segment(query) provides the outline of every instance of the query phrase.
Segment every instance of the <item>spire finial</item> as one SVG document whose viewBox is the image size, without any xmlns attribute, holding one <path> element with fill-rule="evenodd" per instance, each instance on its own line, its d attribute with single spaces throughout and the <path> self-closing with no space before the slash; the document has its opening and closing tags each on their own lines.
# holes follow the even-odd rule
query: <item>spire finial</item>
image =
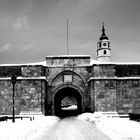
<svg viewBox="0 0 140 140">
<path fill-rule="evenodd" d="M 102 24 L 102 36 L 105 36 L 105 33 L 104 22 Z"/>
</svg>

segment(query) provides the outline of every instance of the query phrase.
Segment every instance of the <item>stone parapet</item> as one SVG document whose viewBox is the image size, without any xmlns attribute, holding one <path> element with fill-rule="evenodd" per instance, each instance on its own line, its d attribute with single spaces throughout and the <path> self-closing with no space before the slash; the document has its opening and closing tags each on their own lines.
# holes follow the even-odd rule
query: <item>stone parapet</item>
<svg viewBox="0 0 140 140">
<path fill-rule="evenodd" d="M 90 56 L 86 55 L 85 56 L 81 55 L 82 56 L 78 55 L 63 55 L 61 56 L 50 56 L 46 57 L 46 62 L 47 66 L 71 66 L 82 65 L 86 65 L 88 64 L 89 66 L 90 62 Z"/>
<path fill-rule="evenodd" d="M 36 77 L 45 76 L 45 68 L 42 66 L 37 66 L 39 65 L 35 66 L 29 66 L 31 65 L 27 66 L 22 66 L 21 70 L 22 72 L 22 76 L 25 77 Z"/>
<path fill-rule="evenodd" d="M 22 76 L 21 66 L 1 66 L 0 69 L 0 77 L 9 77 L 13 76 L 13 74 L 17 76 Z"/>
<path fill-rule="evenodd" d="M 102 65 L 94 65 L 92 68 L 92 77 L 114 77 L 116 73 L 115 74 L 116 70 L 115 69 L 115 65 L 108 64 L 104 65 L 106 64 Z"/>
</svg>

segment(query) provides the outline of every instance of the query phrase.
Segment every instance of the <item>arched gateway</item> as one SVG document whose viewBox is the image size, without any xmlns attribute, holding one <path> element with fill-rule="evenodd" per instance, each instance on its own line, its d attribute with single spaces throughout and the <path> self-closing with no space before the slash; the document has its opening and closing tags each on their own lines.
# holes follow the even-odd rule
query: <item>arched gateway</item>
<svg viewBox="0 0 140 140">
<path fill-rule="evenodd" d="M 54 96 L 54 114 L 58 116 L 63 117 L 72 115 L 76 115 L 82 113 L 82 103 L 83 105 L 82 100 L 82 93 L 78 87 L 71 85 L 63 85 L 63 86 L 58 88 L 56 91 L 55 95 Z M 66 107 L 70 106 L 68 105 L 73 106 L 76 108 L 67 109 Z"/>
<path fill-rule="evenodd" d="M 88 71 L 90 66 L 89 64 L 90 60 L 90 56 L 62 56 L 60 57 L 47 57 L 46 60 L 48 67 L 49 75 L 47 75 L 48 82 L 48 86 L 46 94 L 45 107 L 45 114 L 48 115 L 55 115 L 63 117 L 63 116 L 76 115 L 91 110 L 91 98 L 89 93 L 87 81 L 89 78 L 89 71 Z M 71 110 L 67 110 L 68 107 Z"/>
</svg>

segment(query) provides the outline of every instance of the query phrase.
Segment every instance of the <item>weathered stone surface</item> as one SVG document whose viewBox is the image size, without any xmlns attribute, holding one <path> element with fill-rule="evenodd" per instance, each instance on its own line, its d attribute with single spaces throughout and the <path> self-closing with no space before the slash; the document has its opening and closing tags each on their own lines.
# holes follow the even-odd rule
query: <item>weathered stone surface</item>
<svg viewBox="0 0 140 140">
<path fill-rule="evenodd" d="M 32 66 L 30 65 L 28 66 L 22 66 L 21 71 L 22 69 L 22 76 L 25 77 L 38 77 L 45 76 L 45 68 L 42 66 L 37 66 L 39 65 L 35 66 L 36 65 Z"/>
<path fill-rule="evenodd" d="M 16 76 L 21 76 L 22 74 L 21 70 L 21 66 L 1 66 L 0 69 L 0 77 L 9 77 L 13 76 L 14 73 Z"/>
<path fill-rule="evenodd" d="M 80 56 L 76 57 L 71 57 L 71 56 L 69 57 L 46 57 L 46 60 L 48 67 L 46 71 L 46 75 L 48 80 L 48 86 L 47 95 L 49 96 L 47 100 L 48 104 L 47 106 L 50 106 L 50 111 L 51 109 L 53 113 L 54 100 L 55 99 L 53 99 L 56 93 L 56 91 L 55 90 L 60 87 L 66 85 L 70 86 L 74 88 L 76 87 L 81 93 L 83 97 L 82 101 L 83 105 L 83 111 L 87 110 L 85 109 L 90 107 L 89 103 L 90 99 L 88 91 L 88 82 L 90 75 L 89 70 L 90 64 L 89 66 L 90 61 L 90 57 L 84 57 Z M 68 74 L 70 78 L 71 76 L 71 79 L 67 80 L 65 80 L 65 78 Z"/>
<path fill-rule="evenodd" d="M 53 56 L 52 57 L 50 56 L 48 57 L 46 57 L 46 62 L 47 66 L 61 66 L 59 65 L 64 66 L 74 66 L 78 65 L 89 64 L 90 62 L 90 56 L 55 56 L 57 57 Z"/>
<path fill-rule="evenodd" d="M 41 97 L 44 97 L 44 91 L 41 90 L 43 90 L 42 87 L 42 81 L 38 80 L 24 80 L 26 81 L 22 81 L 22 89 L 21 93 L 22 91 L 21 100 L 21 112 L 28 111 L 32 111 L 39 112 L 37 111 L 41 112 L 42 110 L 42 102 L 44 102 L 44 99 Z"/>
<path fill-rule="evenodd" d="M 139 109 L 140 105 L 140 95 L 139 97 L 140 91 L 140 80 L 136 80 L 132 79 L 134 80 L 118 80 L 117 83 L 117 93 L 116 91 L 117 97 L 117 101 L 116 99 L 117 105 L 117 111 L 121 114 L 133 113 L 134 112 L 138 109 Z"/>
<path fill-rule="evenodd" d="M 107 65 L 97 65 L 93 66 L 92 71 L 92 76 L 97 77 L 114 77 L 115 75 L 115 66 L 114 65 L 110 65 L 106 64 Z"/>
<path fill-rule="evenodd" d="M 46 78 L 49 80 L 48 83 L 48 93 L 46 94 L 50 95 L 49 94 L 53 96 L 49 96 L 51 97 L 47 99 L 50 100 L 47 102 L 51 102 L 51 104 L 50 108 L 54 109 L 53 108 L 54 101 L 53 97 L 55 96 L 55 89 L 58 88 L 60 87 L 58 86 L 69 85 L 74 86 L 78 88 L 80 91 L 81 89 L 84 98 L 83 99 L 83 104 L 85 104 L 85 106 L 86 106 L 88 98 L 86 98 L 86 94 L 88 94 L 88 84 L 86 84 L 87 79 L 89 79 L 89 75 L 86 69 L 85 71 L 84 68 L 77 68 L 71 69 L 71 68 L 64 71 L 63 68 L 59 68 L 60 67 L 53 69 L 54 68 L 50 68 L 49 71 L 50 72 L 48 77 Z M 71 76 L 71 80 L 69 81 L 65 81 L 65 76 L 67 75 Z M 84 75 L 80 74 L 82 73 L 86 74 Z M 53 113 L 53 110 L 52 111 Z"/>
<path fill-rule="evenodd" d="M 12 98 L 13 94 L 11 81 L 10 79 L 13 74 L 19 75 L 17 82 L 15 86 L 15 111 L 17 115 L 21 112 L 42 112 L 47 115 L 50 114 L 50 115 L 54 114 L 54 100 L 56 93 L 60 90 L 64 88 L 72 88 L 79 94 L 81 98 L 82 110 L 84 112 L 88 111 L 92 112 L 97 111 L 117 111 L 121 114 L 131 113 L 136 112 L 140 112 L 140 64 L 128 64 L 130 65 L 122 64 L 112 64 L 114 63 L 106 64 L 108 63 L 103 64 L 99 63 L 90 65 L 90 56 L 64 56 L 60 57 L 46 57 L 46 67 L 39 65 L 31 65 L 9 66 L 1 66 L 0 69 L 0 114 L 12 114 Z"/>
<path fill-rule="evenodd" d="M 136 64 L 130 64 L 132 65 L 128 64 L 130 65 L 126 64 L 125 65 L 123 64 L 119 64 L 121 65 L 116 65 L 116 76 L 119 77 L 135 77 L 139 76 L 140 78 L 140 65 Z"/>
<path fill-rule="evenodd" d="M 104 112 L 111 111 L 116 111 L 116 82 L 112 80 L 95 80 L 94 82 L 94 86 L 95 102 L 95 110 L 98 111 L 106 111 Z"/>
<path fill-rule="evenodd" d="M 4 114 L 12 114 L 13 100 L 13 87 L 10 81 L 11 80 L 7 80 L 5 81 L 1 80 L 0 83 L 0 115 L 2 114 L 6 115 Z M 20 98 L 20 91 L 19 93 L 20 89 L 20 84 L 16 84 L 15 89 L 16 89 L 15 92 L 15 99 L 14 97 L 15 101 L 15 112 L 17 115 L 20 111 L 20 100 L 19 102 Z"/>
<path fill-rule="evenodd" d="M 15 114 L 18 114 L 23 111 L 30 111 L 41 112 L 45 110 L 41 108 L 44 108 L 44 97 L 45 91 L 42 90 L 45 90 L 44 85 L 45 87 L 45 83 L 44 81 L 34 80 L 27 80 L 23 81 L 19 81 L 15 86 L 15 99 L 14 97 L 15 103 Z M 12 114 L 12 113 L 13 107 L 12 109 L 13 103 L 13 87 L 10 80 L 4 81 L 5 80 L 1 81 L 0 82 L 0 114 Z"/>
<path fill-rule="evenodd" d="M 66 71 L 64 72 L 63 72 L 57 75 L 53 80 L 51 84 L 51 86 L 56 88 L 58 86 L 64 84 L 71 84 L 76 86 L 80 88 L 82 89 L 80 90 L 84 90 L 85 86 L 85 84 L 82 78 L 81 80 L 81 77 L 78 77 L 80 76 L 75 73 L 70 71 Z M 64 80 L 64 76 L 67 75 L 68 75 L 72 77 L 71 81 L 68 81 L 68 82 Z"/>
</svg>

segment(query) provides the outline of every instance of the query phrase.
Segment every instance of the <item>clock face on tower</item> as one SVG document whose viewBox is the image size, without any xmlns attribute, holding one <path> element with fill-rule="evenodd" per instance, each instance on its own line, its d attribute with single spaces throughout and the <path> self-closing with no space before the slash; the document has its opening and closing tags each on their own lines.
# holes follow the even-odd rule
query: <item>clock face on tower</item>
<svg viewBox="0 0 140 140">
<path fill-rule="evenodd" d="M 107 43 L 103 43 L 103 46 L 107 46 Z"/>
</svg>

